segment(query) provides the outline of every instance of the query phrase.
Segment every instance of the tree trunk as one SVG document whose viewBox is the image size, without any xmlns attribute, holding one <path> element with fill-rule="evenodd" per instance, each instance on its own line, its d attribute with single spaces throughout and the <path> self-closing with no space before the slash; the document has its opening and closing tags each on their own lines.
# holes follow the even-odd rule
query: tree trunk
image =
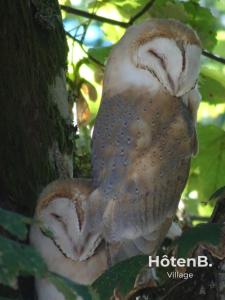
<svg viewBox="0 0 225 300">
<path fill-rule="evenodd" d="M 68 107 L 65 76 L 67 49 L 65 34 L 62 24 L 59 6 L 57 0 L 18 0 L 14 1 L 6 0 L 1 2 L 0 20 L 1 24 L 0 37 L 1 41 L 0 56 L 0 99 L 1 103 L 0 120 L 0 134 L 1 138 L 0 147 L 0 206 L 9 209 L 28 215 L 32 215 L 34 210 L 37 197 L 42 188 L 51 181 L 59 177 L 72 176 L 72 158 L 71 117 Z"/>
<path fill-rule="evenodd" d="M 0 19 L 1 24 L 0 37 L 0 99 L 1 103 L 0 118 L 0 134 L 1 138 L 0 147 L 0 206 L 29 216 L 33 214 L 38 195 L 44 186 L 56 178 L 72 176 L 72 152 L 73 148 L 72 139 L 73 129 L 71 125 L 71 117 L 68 107 L 65 76 L 67 49 L 65 34 L 62 24 L 59 6 L 57 0 L 18 0 L 14 1 L 6 0 L 1 2 Z M 30 279 L 26 279 L 25 284 L 22 280 L 19 293 L 21 296 L 21 289 L 26 292 L 22 299 L 32 299 Z M 18 296 L 18 293 L 12 293 L 0 286 L 1 293 L 5 296 Z"/>
</svg>

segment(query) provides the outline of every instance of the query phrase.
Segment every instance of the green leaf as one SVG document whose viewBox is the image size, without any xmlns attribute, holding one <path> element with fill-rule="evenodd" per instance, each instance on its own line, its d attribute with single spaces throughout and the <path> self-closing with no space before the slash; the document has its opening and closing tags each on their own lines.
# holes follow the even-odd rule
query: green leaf
<svg viewBox="0 0 225 300">
<path fill-rule="evenodd" d="M 153 6 L 150 10 L 150 14 L 152 17 L 165 18 L 171 18 L 180 20 L 180 21 L 190 25 L 194 29 L 196 30 L 202 42 L 204 48 L 209 49 L 207 50 L 212 50 L 216 43 L 216 35 L 218 26 L 218 22 L 216 18 L 212 14 L 208 8 L 202 7 L 197 2 L 191 1 L 183 1 L 183 2 L 176 0 L 157 0 Z M 144 18 L 147 18 L 146 14 Z"/>
<path fill-rule="evenodd" d="M 209 102 L 213 104 L 224 103 L 225 101 L 225 86 L 223 82 L 223 77 L 221 80 L 221 72 L 218 70 L 203 67 L 201 71 L 200 78 L 200 85 L 199 83 L 200 88 L 200 92 L 202 96 L 203 101 L 205 101 Z"/>
<path fill-rule="evenodd" d="M 1 226 L 6 230 L 17 237 L 22 240 L 26 239 L 27 233 L 27 224 L 31 224 L 32 220 L 31 219 L 14 212 L 13 212 L 0 208 L 0 226 Z"/>
<path fill-rule="evenodd" d="M 224 36 L 221 40 L 220 35 L 223 34 L 221 35 L 225 36 L 225 31 L 219 31 L 218 33 L 219 39 L 217 39 L 217 43 L 213 51 L 213 52 L 219 56 L 220 56 L 224 57 L 225 53 L 225 40 Z"/>
<path fill-rule="evenodd" d="M 108 10 L 107 7 L 107 3 L 111 2 L 110 3 L 110 5 L 114 7 L 119 12 L 121 16 L 125 17 L 127 20 L 125 21 L 128 21 L 132 15 L 133 15 L 146 4 L 146 0 L 114 0 L 106 1 L 102 0 L 104 1 L 98 1 L 98 9 L 101 8 Z M 90 13 L 96 6 L 96 0 L 89 2 L 88 6 L 90 10 L 89 9 Z"/>
<path fill-rule="evenodd" d="M 13 241 L 4 237 L 0 236 L 0 284 L 12 287 L 13 288 L 17 288 L 17 279 L 19 275 L 32 275 L 39 278 L 46 277 L 53 283 L 60 292 L 62 292 L 66 300 L 72 300 L 76 299 L 76 295 L 80 295 L 85 300 L 98 300 L 99 298 L 94 290 L 90 287 L 77 284 L 66 278 L 60 275 L 53 273 L 49 272 L 45 263 L 43 260 L 33 247 Z"/>
<path fill-rule="evenodd" d="M 52 231 L 48 228 L 40 223 L 39 226 L 42 232 L 42 234 L 43 234 L 47 237 L 53 239 L 54 237 L 54 235 Z"/>
<path fill-rule="evenodd" d="M 187 23 L 193 28 L 196 30 L 199 36 L 202 43 L 203 47 L 209 50 L 213 49 L 217 42 L 216 37 L 218 25 L 218 21 L 216 17 L 212 14 L 209 8 L 203 7 L 198 4 L 198 3 L 191 1 L 186 1 L 188 2 L 183 2 L 183 5 L 186 12 L 188 16 Z"/>
<path fill-rule="evenodd" d="M 0 283 L 15 288 L 16 284 L 17 277 L 22 274 L 25 275 L 34 275 L 38 277 L 42 277 L 46 274 L 47 270 L 46 264 L 34 248 L 28 245 L 22 244 L 11 240 L 4 237 L 0 236 Z"/>
<path fill-rule="evenodd" d="M 122 16 L 127 18 L 127 22 L 130 18 L 130 17 L 137 13 L 143 6 L 144 5 L 146 4 L 146 0 L 131 0 L 133 1 L 127 0 L 122 0 L 124 1 L 118 0 L 114 0 L 113 2 L 119 11 Z"/>
<path fill-rule="evenodd" d="M 109 46 L 107 47 L 91 48 L 88 50 L 88 55 L 89 55 L 98 61 L 103 64 L 105 64 L 110 52 L 113 47 L 114 46 Z"/>
<path fill-rule="evenodd" d="M 195 227 L 183 232 L 182 236 L 177 240 L 173 243 L 177 246 L 177 257 L 187 258 L 196 247 L 201 243 L 211 244 L 215 246 L 219 245 L 219 244 L 221 240 L 222 232 L 224 228 L 224 224 L 212 224 L 208 223 L 210 224 L 200 224 Z"/>
<path fill-rule="evenodd" d="M 176 1 L 170 0 L 159 0 L 155 2 L 150 11 L 150 15 L 153 17 L 162 18 L 170 18 L 177 19 L 184 22 L 187 22 L 188 18 L 187 12 L 186 12 L 182 3 Z"/>
<path fill-rule="evenodd" d="M 83 300 L 98 300 L 99 298 L 92 288 L 90 286 L 86 286 L 78 284 L 58 274 L 51 272 L 49 272 L 48 278 L 51 283 L 54 284 L 58 291 L 62 292 L 66 300 L 72 300 L 77 299 L 77 295 L 81 296 Z"/>
<path fill-rule="evenodd" d="M 101 300 L 109 299 L 113 294 L 113 290 L 117 287 L 122 294 L 127 294 L 134 284 L 136 276 L 143 266 L 148 265 L 148 256 L 137 256 L 122 262 L 114 266 L 108 270 L 94 282 L 93 286 L 100 296 Z"/>
<path fill-rule="evenodd" d="M 192 161 L 192 166 L 187 188 L 188 193 L 194 190 L 198 191 L 198 197 L 200 201 L 206 201 L 214 191 L 225 185 L 225 178 L 224 174 L 225 166 L 225 131 L 213 125 L 198 125 L 197 131 L 198 135 L 199 145 L 199 154 Z"/>
</svg>

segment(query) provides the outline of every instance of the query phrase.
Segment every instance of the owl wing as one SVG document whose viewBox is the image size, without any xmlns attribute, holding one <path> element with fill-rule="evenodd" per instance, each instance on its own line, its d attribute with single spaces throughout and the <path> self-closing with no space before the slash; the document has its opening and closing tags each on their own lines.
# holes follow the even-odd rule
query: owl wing
<svg viewBox="0 0 225 300">
<path fill-rule="evenodd" d="M 195 147 L 196 137 L 195 128 L 191 114 L 187 107 L 179 99 L 164 93 L 153 96 L 147 91 L 134 89 L 108 99 L 104 97 L 96 122 L 93 137 L 93 168 L 94 184 L 96 188 L 95 192 L 91 195 L 89 211 L 90 228 L 99 230 L 100 226 L 105 238 L 110 241 L 134 240 L 144 236 L 147 240 L 151 239 L 152 233 L 159 229 L 166 219 L 169 225 L 175 212 L 181 194 L 187 180 L 190 164 L 190 159 Z"/>
</svg>

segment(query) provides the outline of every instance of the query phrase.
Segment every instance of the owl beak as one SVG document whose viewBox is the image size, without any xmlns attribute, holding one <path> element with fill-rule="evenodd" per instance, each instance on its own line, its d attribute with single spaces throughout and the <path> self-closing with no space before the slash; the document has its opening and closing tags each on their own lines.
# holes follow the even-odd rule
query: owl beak
<svg viewBox="0 0 225 300">
<path fill-rule="evenodd" d="M 75 245 L 74 250 L 75 252 L 77 257 L 80 258 L 82 255 L 84 249 L 83 246 L 78 246 L 76 247 Z"/>
<path fill-rule="evenodd" d="M 173 80 L 171 76 L 168 74 L 168 79 L 172 94 L 172 95 L 177 97 L 177 95 L 179 91 L 179 84 L 176 84 L 176 80 Z"/>
</svg>

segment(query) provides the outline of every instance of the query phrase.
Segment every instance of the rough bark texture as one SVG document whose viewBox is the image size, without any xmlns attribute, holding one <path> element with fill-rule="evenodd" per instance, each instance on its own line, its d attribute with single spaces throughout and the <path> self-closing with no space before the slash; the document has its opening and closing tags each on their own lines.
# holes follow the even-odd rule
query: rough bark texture
<svg viewBox="0 0 225 300">
<path fill-rule="evenodd" d="M 14 1 L 6 0 L 1 2 L 0 17 L 0 99 L 1 106 L 0 115 L 0 206 L 32 217 L 37 197 L 43 187 L 51 181 L 59 177 L 71 175 L 71 170 L 64 165 L 64 158 L 71 159 L 72 150 L 70 116 L 68 111 L 66 87 L 64 72 L 66 68 L 67 47 L 64 29 L 63 29 L 59 6 L 57 0 L 19 0 Z M 0 295 L 15 297 L 19 299 L 32 299 L 32 279 L 27 279 L 21 283 L 19 291 L 12 292 L 0 285 Z"/>
<path fill-rule="evenodd" d="M 6 0 L 1 2 L 0 19 L 1 24 L 0 39 L 1 46 L 0 51 L 0 99 L 1 103 L 0 118 L 0 135 L 1 139 L 0 146 L 0 206 L 32 216 L 38 193 L 46 184 L 60 175 L 57 160 L 53 154 L 55 147 L 61 154 L 71 153 L 69 114 L 61 111 L 56 98 L 64 95 L 64 111 L 67 104 L 65 89 L 64 71 L 66 66 L 67 47 L 58 4 L 57 0 L 18 0 L 14 1 Z M 61 89 L 56 88 L 61 77 Z"/>
</svg>

